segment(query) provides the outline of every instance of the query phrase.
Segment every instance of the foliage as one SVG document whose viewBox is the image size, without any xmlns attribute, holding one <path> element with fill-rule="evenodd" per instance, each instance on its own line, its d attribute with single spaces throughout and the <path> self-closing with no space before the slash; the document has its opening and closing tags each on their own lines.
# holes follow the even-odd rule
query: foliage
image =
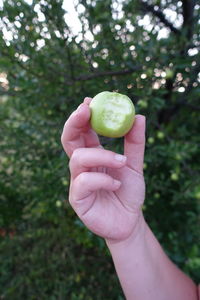
<svg viewBox="0 0 200 300">
<path fill-rule="evenodd" d="M 2 266 L 0 283 L 1 299 L 38 299 L 38 294 L 43 299 L 102 299 L 122 299 L 121 293 L 110 258 L 102 240 L 88 232 L 74 214 L 66 201 L 69 183 L 68 161 L 61 147 L 60 138 L 64 122 L 85 96 L 92 96 L 104 90 L 117 91 L 128 95 L 136 105 L 137 112 L 147 116 L 147 142 L 144 168 L 147 187 L 146 199 L 144 210 L 146 219 L 169 256 L 178 265 L 196 281 L 200 281 L 199 238 L 199 204 L 200 200 L 199 167 L 200 159 L 199 146 L 200 142 L 199 133 L 200 111 L 199 100 L 199 33 L 200 25 L 198 21 L 200 6 L 193 1 L 155 0 L 144 1 L 78 0 L 75 5 L 79 20 L 79 32 L 69 26 L 73 24 L 62 0 L 46 0 L 20 1 L 7 0 L 0 11 L 0 24 L 3 34 L 0 38 L 0 119 L 1 123 L 0 142 L 1 151 L 0 158 L 0 249 Z M 123 139 L 102 139 L 104 146 L 115 151 L 122 152 Z"/>
<path fill-rule="evenodd" d="M 83 229 L 76 233 L 73 228 L 74 225 L 72 220 L 67 221 L 62 217 L 58 225 L 49 227 L 49 224 L 44 222 L 34 226 L 34 233 L 32 226 L 24 231 L 23 235 L 14 237 L 10 240 L 7 238 L 2 241 L 1 246 L 1 258 L 2 256 L 0 284 L 3 288 L 1 295 L 2 299 L 14 299 L 18 300 L 28 297 L 30 299 L 70 299 L 76 300 L 87 299 L 89 300 L 96 299 L 102 300 L 105 296 L 109 300 L 111 290 L 113 298 L 119 300 L 123 299 L 121 293 L 110 257 L 104 253 L 103 249 L 94 243 L 86 247 L 81 243 L 75 237 L 81 234 L 85 236 L 85 240 L 87 240 L 87 232 Z M 95 259 L 98 260 L 98 264 L 94 264 L 94 250 L 95 252 Z M 69 228 L 74 232 L 72 236 Z M 114 285 L 116 290 L 112 290 Z M 98 273 L 96 271 L 98 266 Z"/>
</svg>

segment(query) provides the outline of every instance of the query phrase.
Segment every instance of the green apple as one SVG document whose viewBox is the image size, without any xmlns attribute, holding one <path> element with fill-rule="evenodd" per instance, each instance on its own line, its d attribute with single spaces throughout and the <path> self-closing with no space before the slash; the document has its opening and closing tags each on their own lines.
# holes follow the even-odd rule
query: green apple
<svg viewBox="0 0 200 300">
<path fill-rule="evenodd" d="M 147 140 L 149 144 L 153 144 L 155 140 L 154 139 L 153 137 L 149 137 L 148 140 Z"/>
<path fill-rule="evenodd" d="M 179 177 L 177 173 L 172 173 L 171 176 L 171 180 L 176 181 L 180 178 Z"/>
<path fill-rule="evenodd" d="M 174 71 L 173 70 L 168 68 L 166 71 L 166 73 L 165 78 L 168 79 L 172 79 L 174 75 Z"/>
<path fill-rule="evenodd" d="M 59 200 L 56 201 L 56 206 L 59 207 L 61 207 L 62 206 L 62 202 Z"/>
<path fill-rule="evenodd" d="M 147 108 L 148 106 L 148 105 L 147 101 L 143 100 L 140 100 L 136 103 L 142 108 Z"/>
<path fill-rule="evenodd" d="M 154 195 L 155 198 L 158 199 L 160 198 L 160 193 L 156 192 Z"/>
<path fill-rule="evenodd" d="M 196 199 L 200 200 L 200 192 L 197 192 L 195 195 Z"/>
<path fill-rule="evenodd" d="M 162 131 L 158 131 L 157 134 L 158 139 L 163 139 L 165 136 L 163 132 Z"/>
<path fill-rule="evenodd" d="M 104 136 L 115 138 L 124 136 L 132 128 L 135 118 L 135 109 L 131 99 L 127 96 L 119 93 L 113 92 L 104 91 L 96 95 L 92 100 L 89 106 L 91 110 L 91 127 L 95 130 L 97 134 Z"/>
</svg>

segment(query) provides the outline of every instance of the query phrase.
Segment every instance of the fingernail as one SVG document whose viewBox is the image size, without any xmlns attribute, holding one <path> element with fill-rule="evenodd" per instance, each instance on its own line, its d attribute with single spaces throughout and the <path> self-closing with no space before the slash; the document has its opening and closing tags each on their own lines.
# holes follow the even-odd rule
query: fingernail
<svg viewBox="0 0 200 300">
<path fill-rule="evenodd" d="M 88 105 L 89 103 L 90 105 L 90 103 L 92 99 L 93 98 L 87 97 L 85 97 L 84 102 L 84 103 Z"/>
<path fill-rule="evenodd" d="M 121 184 L 121 182 L 117 180 L 114 179 L 114 185 L 119 187 Z"/>
<path fill-rule="evenodd" d="M 118 154 L 116 154 L 114 158 L 116 158 L 114 159 L 120 162 L 125 162 L 127 158 L 126 157 L 126 156 Z"/>
</svg>

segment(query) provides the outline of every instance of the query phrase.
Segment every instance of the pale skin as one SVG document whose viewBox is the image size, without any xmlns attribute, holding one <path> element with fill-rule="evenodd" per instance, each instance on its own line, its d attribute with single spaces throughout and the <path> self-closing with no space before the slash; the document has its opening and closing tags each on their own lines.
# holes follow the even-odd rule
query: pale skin
<svg viewBox="0 0 200 300">
<path fill-rule="evenodd" d="M 70 204 L 84 224 L 93 232 L 104 239 L 111 253 L 118 277 L 127 300 L 198 300 L 197 285 L 173 264 L 165 254 L 157 240 L 144 219 L 142 209 L 145 197 L 145 186 L 143 174 L 143 165 L 145 142 L 145 117 L 137 114 L 133 127 L 124 138 L 124 155 L 119 155 L 103 148 L 100 144 L 98 136 L 90 127 L 90 113 L 89 104 L 92 98 L 85 98 L 84 101 L 65 123 L 61 139 L 64 149 L 70 160 L 69 164 L 71 176 L 69 199 Z"/>
</svg>

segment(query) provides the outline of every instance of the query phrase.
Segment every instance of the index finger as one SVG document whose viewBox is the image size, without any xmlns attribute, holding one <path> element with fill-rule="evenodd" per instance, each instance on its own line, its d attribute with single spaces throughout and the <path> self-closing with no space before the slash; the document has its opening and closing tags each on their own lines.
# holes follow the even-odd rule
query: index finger
<svg viewBox="0 0 200 300">
<path fill-rule="evenodd" d="M 74 150 L 78 148 L 89 147 L 95 147 L 99 146 L 99 140 L 97 136 L 91 129 L 89 121 L 90 119 L 90 111 L 89 107 L 87 103 L 82 103 L 78 108 L 76 111 L 74 111 L 66 122 L 64 126 L 61 138 L 61 142 L 65 151 L 69 157 L 71 156 Z"/>
</svg>

